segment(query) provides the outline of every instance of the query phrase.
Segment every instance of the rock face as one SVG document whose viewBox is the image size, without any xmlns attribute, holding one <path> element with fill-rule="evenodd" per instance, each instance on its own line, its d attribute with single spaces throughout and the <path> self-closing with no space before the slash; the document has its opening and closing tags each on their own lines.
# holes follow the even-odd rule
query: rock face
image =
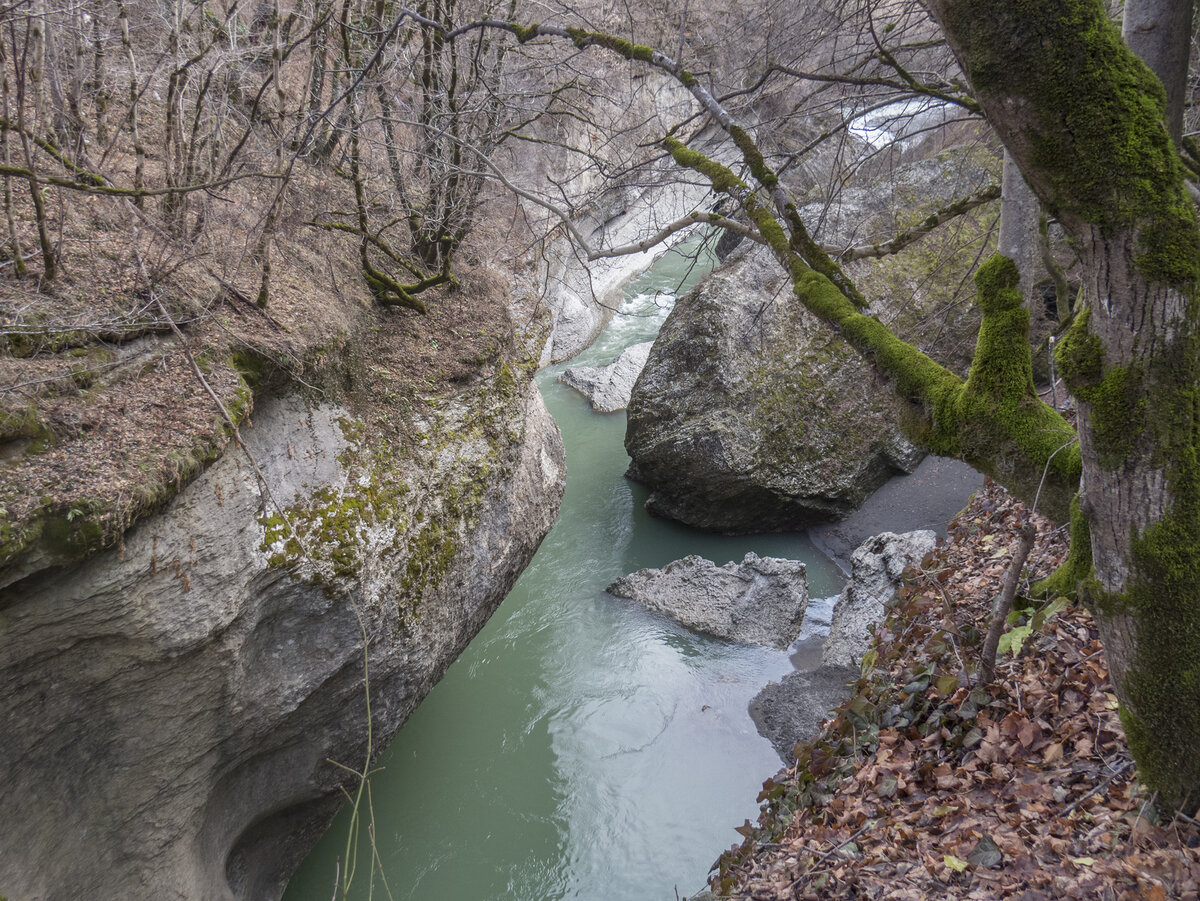
<svg viewBox="0 0 1200 901">
<path fill-rule="evenodd" d="M 761 558 L 751 551 L 740 564 L 732 562 L 719 566 L 694 554 L 674 562 L 662 569 L 644 569 L 616 581 L 606 589 L 615 596 L 634 600 L 653 610 L 665 613 L 689 628 L 722 638 L 785 649 L 797 635 L 801 627 L 808 599 L 805 565 L 801 562 L 777 558 Z"/>
<path fill-rule="evenodd" d="M 848 684 L 858 677 L 858 671 L 849 667 L 833 666 L 822 666 L 814 671 L 789 673 L 781 682 L 767 684 L 751 702 L 749 712 L 760 734 L 769 740 L 785 764 L 790 765 L 795 762 L 793 750 L 798 742 L 816 735 L 822 722 L 831 710 L 850 695 Z"/>
<path fill-rule="evenodd" d="M 748 253 L 740 251 L 693 292 L 678 300 L 658 337 L 630 401 L 626 447 L 632 459 L 629 475 L 652 489 L 646 509 L 704 530 L 750 532 L 797 529 L 846 515 L 896 471 L 911 471 L 923 456 L 899 431 L 901 404 L 839 336 L 835 336 L 796 303 L 791 303 L 781 271 L 765 249 L 756 246 Z"/>
<path fill-rule="evenodd" d="M 295 395 L 261 399 L 243 436 L 263 478 L 261 484 L 246 457 L 232 450 L 124 536 L 123 544 L 72 568 L 43 569 L 7 587 L 0 598 L 0 673 L 6 696 L 0 716 L 0 809 L 0 892 L 13 898 L 273 899 L 337 810 L 348 774 L 328 760 L 358 769 L 391 737 L 504 597 L 553 521 L 561 495 L 564 466 L 561 441 L 535 387 L 504 369 L 495 379 L 442 400 L 395 441 L 371 433 L 351 409 L 330 404 L 311 406 Z M 364 646 L 369 665 L 373 745 L 367 741 Z M 291 536 L 270 498 L 282 503 L 295 533 Z"/>
<path fill-rule="evenodd" d="M 645 365 L 653 342 L 643 342 L 626 348 L 616 360 L 606 366 L 569 368 L 559 376 L 559 381 L 575 389 L 587 397 L 597 412 L 608 413 L 625 409 L 628 405 L 633 386 Z"/>
<path fill-rule="evenodd" d="M 833 666 L 856 666 L 870 646 L 871 637 L 867 627 L 882 621 L 885 604 L 895 591 L 905 567 L 918 563 L 936 545 L 936 534 L 928 529 L 900 534 L 885 532 L 864 541 L 854 552 L 851 558 L 852 570 L 850 579 L 839 596 L 834 608 L 832 623 L 822 656 L 822 664 Z"/>
<path fill-rule="evenodd" d="M 590 97 L 588 112 L 591 123 L 583 127 L 572 143 L 593 148 L 585 161 L 572 154 L 550 155 L 549 172 L 531 171 L 525 176 L 535 184 L 544 177 L 543 190 L 558 200 L 564 192 L 578 211 L 572 220 L 573 229 L 592 248 L 629 246 L 645 240 L 670 222 L 711 201 L 711 189 L 693 179 L 683 178 L 670 160 L 662 160 L 639 169 L 626 179 L 613 179 L 605 173 L 627 169 L 633 156 L 645 156 L 628 124 L 636 120 L 664 133 L 694 110 L 692 95 L 673 78 L 652 73 L 631 83 L 626 76 L 605 78 L 605 90 Z M 540 276 L 554 320 L 545 363 L 565 361 L 587 348 L 608 323 L 620 302 L 624 285 L 649 268 L 663 249 L 659 247 L 588 261 L 561 228 L 544 249 L 545 270 Z M 691 139 L 699 149 L 727 160 L 737 152 L 718 130 Z M 525 211 L 533 222 L 548 215 L 545 210 L 530 203 Z M 594 63 L 611 75 L 620 69 L 599 57 Z"/>
</svg>

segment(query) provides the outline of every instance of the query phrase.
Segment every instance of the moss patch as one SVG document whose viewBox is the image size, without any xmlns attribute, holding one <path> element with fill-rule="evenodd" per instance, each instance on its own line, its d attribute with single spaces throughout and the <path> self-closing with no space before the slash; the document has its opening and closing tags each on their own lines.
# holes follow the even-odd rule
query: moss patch
<svg viewBox="0 0 1200 901">
<path fill-rule="evenodd" d="M 341 473 L 334 484 L 320 488 L 284 512 L 262 515 L 263 537 L 261 545 L 269 566 L 287 569 L 294 577 L 325 586 L 329 592 L 361 589 L 368 603 L 396 603 L 402 624 L 418 618 L 422 599 L 438 588 L 464 550 L 463 540 L 480 519 L 488 489 L 511 472 L 513 446 L 520 440 L 525 392 L 537 364 L 538 340 L 496 340 L 509 327 L 499 321 L 469 328 L 454 318 L 448 305 L 478 305 L 477 299 L 454 297 L 432 307 L 428 323 L 449 315 L 447 328 L 455 334 L 477 334 L 476 349 L 454 345 L 455 365 L 467 366 L 471 375 L 450 392 L 443 383 L 409 378 L 400 362 L 415 350 L 423 354 L 436 340 L 398 333 L 406 328 L 402 320 L 383 320 L 363 350 L 365 369 L 355 381 L 361 388 L 345 398 L 353 412 L 337 421 L 347 446 L 338 457 Z M 398 573 L 395 583 L 378 585 L 379 573 Z"/>
<path fill-rule="evenodd" d="M 1002 0 L 974 0 L 949 5 L 945 24 L 960 45 L 969 78 L 978 92 L 1004 98 L 1022 96 L 1031 99 L 1034 116 L 1021 119 L 1026 139 L 1032 143 L 1032 163 L 1051 211 L 1060 218 L 1096 224 L 1109 237 L 1119 229 L 1131 229 L 1137 234 L 1137 268 L 1151 281 L 1174 285 L 1188 285 L 1200 276 L 1200 243 L 1195 210 L 1185 191 L 1180 160 L 1163 124 L 1165 96 L 1160 80 L 1126 47 L 1102 0 L 1046 0 L 1017 4 Z"/>
</svg>

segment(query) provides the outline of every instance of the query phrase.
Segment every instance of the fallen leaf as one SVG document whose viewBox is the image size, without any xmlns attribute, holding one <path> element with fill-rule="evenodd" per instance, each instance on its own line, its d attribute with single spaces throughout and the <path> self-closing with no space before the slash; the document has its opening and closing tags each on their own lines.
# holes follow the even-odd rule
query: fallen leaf
<svg viewBox="0 0 1200 901">
<path fill-rule="evenodd" d="M 969 866 L 968 862 L 957 857 L 951 854 L 945 854 L 943 860 L 946 867 L 958 873 L 962 872 Z"/>
</svg>

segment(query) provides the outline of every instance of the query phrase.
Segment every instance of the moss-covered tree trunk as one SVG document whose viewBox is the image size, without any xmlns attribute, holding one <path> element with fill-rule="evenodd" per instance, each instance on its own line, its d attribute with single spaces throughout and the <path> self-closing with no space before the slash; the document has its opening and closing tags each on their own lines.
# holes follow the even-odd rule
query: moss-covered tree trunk
<svg viewBox="0 0 1200 901">
<path fill-rule="evenodd" d="M 1091 566 L 1075 573 L 1099 623 L 1131 748 L 1142 775 L 1165 809 L 1193 813 L 1200 804 L 1200 496 L 1198 449 L 1200 361 L 1197 296 L 1200 267 L 1200 232 L 1165 121 L 1163 85 L 1125 45 L 1100 0 L 927 0 L 973 85 L 978 100 L 1036 194 L 1077 241 L 1083 256 L 1085 310 L 1060 350 L 1060 363 L 1078 402 L 1083 471 L 1079 508 L 1090 534 Z"/>
</svg>

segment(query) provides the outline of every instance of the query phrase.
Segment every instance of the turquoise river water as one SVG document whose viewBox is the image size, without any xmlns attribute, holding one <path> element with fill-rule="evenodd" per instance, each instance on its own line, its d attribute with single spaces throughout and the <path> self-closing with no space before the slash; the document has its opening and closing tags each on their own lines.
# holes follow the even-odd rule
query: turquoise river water
<svg viewBox="0 0 1200 901">
<path fill-rule="evenodd" d="M 364 838 L 350 898 L 434 901 L 667 901 L 699 891 L 716 856 L 740 839 L 733 828 L 757 814 L 756 792 L 781 763 L 746 713 L 748 703 L 762 686 L 792 669 L 787 653 L 710 639 L 603 591 L 619 576 L 695 553 L 716 561 L 740 560 L 747 551 L 806 560 L 812 597 L 834 594 L 842 581 L 835 567 L 800 534 L 728 537 L 699 533 L 644 513 L 645 490 L 623 478 L 625 414 L 596 415 L 582 396 L 555 381 L 563 365 L 540 373 L 539 386 L 565 437 L 568 475 L 565 498 L 557 523 L 502 606 L 383 753 L 370 786 L 383 878 L 369 886 L 369 847 Z M 675 296 L 698 278 L 702 267 L 673 251 L 629 287 L 625 304 L 596 344 L 568 366 L 606 364 L 626 346 L 653 337 Z M 284 901 L 331 901 L 349 821 L 345 810 L 291 881 Z"/>
</svg>

